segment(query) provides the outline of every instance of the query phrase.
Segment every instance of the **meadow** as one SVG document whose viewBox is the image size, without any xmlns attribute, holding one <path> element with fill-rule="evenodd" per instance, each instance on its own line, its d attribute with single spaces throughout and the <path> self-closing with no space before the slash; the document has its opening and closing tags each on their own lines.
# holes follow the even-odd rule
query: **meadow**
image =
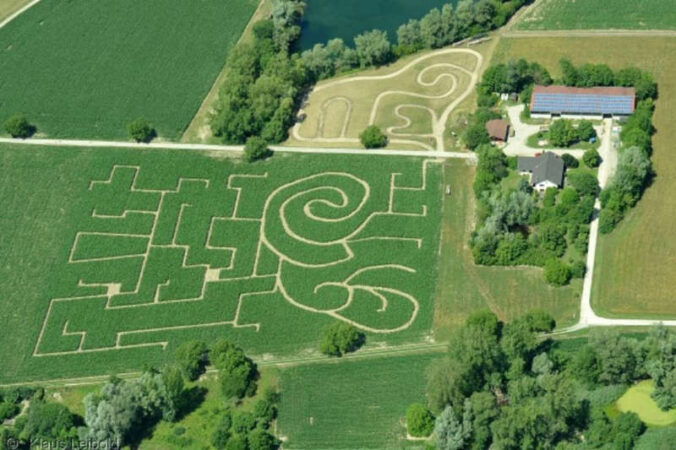
<svg viewBox="0 0 676 450">
<path fill-rule="evenodd" d="M 143 117 L 155 126 L 161 138 L 177 139 L 188 125 L 224 65 L 229 50 L 237 40 L 256 8 L 256 0 L 204 0 L 197 2 L 151 0 L 142 2 L 131 0 L 69 1 L 43 0 L 0 30 L 0 122 L 19 111 L 26 114 L 41 134 L 53 137 L 127 139 L 126 125 L 135 118 Z"/>
<path fill-rule="evenodd" d="M 560 30 L 583 29 L 597 30 L 614 29 L 676 29 L 676 11 L 672 0 L 614 0 L 610 3 L 606 0 L 544 0 L 534 7 L 517 23 L 515 28 L 521 30 Z"/>
<path fill-rule="evenodd" d="M 641 419 L 645 423 L 649 426 L 668 426 L 676 423 L 676 409 L 665 411 L 661 410 L 652 398 L 651 395 L 655 388 L 653 380 L 645 380 L 629 388 L 625 394 L 616 401 L 616 408 L 621 412 L 635 412 Z"/>
<path fill-rule="evenodd" d="M 294 449 L 357 448 L 400 448 L 404 447 L 423 448 L 425 444 L 407 441 L 404 421 L 406 409 L 413 402 L 425 402 L 425 372 L 430 362 L 440 356 L 434 353 L 399 357 L 390 357 L 356 361 L 307 365 L 282 370 L 280 383 L 281 397 L 279 423 L 279 433 L 285 439 L 284 448 Z"/>
<path fill-rule="evenodd" d="M 462 324 L 470 313 L 478 309 L 489 308 L 503 320 L 508 321 L 535 309 L 547 311 L 555 318 L 559 327 L 571 325 L 578 319 L 579 298 L 582 288 L 581 280 L 574 280 L 568 287 L 551 287 L 544 281 L 541 269 L 533 267 L 516 267 L 512 268 L 480 266 L 475 264 L 468 244 L 475 220 L 475 201 L 472 186 L 475 168 L 458 161 L 450 161 L 444 164 L 444 184 L 451 187 L 451 195 L 443 198 L 441 245 L 439 263 L 439 278 L 436 297 L 434 327 L 436 340 L 446 340 L 453 330 Z"/>
<path fill-rule="evenodd" d="M 325 81 L 315 87 L 302 107 L 301 115 L 305 118 L 294 127 L 289 143 L 294 145 L 329 146 L 360 146 L 359 135 L 368 125 L 377 125 L 387 134 L 391 147 L 399 147 L 442 150 L 444 146 L 444 127 L 449 117 L 461 103 L 471 95 L 484 57 L 474 49 L 458 48 L 439 50 L 417 54 L 398 61 L 390 66 Z"/>
<path fill-rule="evenodd" d="M 0 159 L 4 177 L 0 183 L 0 198 L 7 212 L 0 220 L 0 242 L 5 260 L 0 272 L 0 314 L 7 323 L 0 332 L 3 363 L 2 382 L 113 373 L 164 362 L 179 342 L 192 338 L 211 340 L 224 336 L 240 344 L 248 353 L 264 358 L 315 351 L 323 327 L 337 320 L 348 322 L 367 332 L 370 343 L 419 341 L 429 335 L 432 317 L 441 192 L 439 164 L 414 158 L 389 158 L 386 171 L 379 156 L 277 156 L 252 166 L 218 155 L 161 151 L 50 149 L 3 146 Z"/>
<path fill-rule="evenodd" d="M 673 143 L 676 139 L 676 131 L 673 126 L 672 109 L 676 102 L 676 38 L 662 37 L 599 37 L 578 38 L 524 38 L 502 39 L 495 53 L 494 62 L 504 62 L 512 58 L 524 58 L 544 64 L 555 77 L 559 75 L 558 62 L 561 57 L 569 57 L 574 64 L 591 63 L 606 63 L 613 69 L 634 65 L 652 73 L 658 83 L 659 93 L 654 118 L 657 131 L 653 139 L 653 152 L 652 159 L 656 176 L 638 204 L 611 234 L 600 236 L 597 252 L 592 301 L 595 311 L 602 316 L 623 317 L 659 318 L 676 317 L 676 304 L 673 300 L 673 287 L 676 280 L 676 241 L 673 236 L 676 219 L 676 197 L 672 194 L 676 188 L 676 161 L 673 157 Z"/>
</svg>

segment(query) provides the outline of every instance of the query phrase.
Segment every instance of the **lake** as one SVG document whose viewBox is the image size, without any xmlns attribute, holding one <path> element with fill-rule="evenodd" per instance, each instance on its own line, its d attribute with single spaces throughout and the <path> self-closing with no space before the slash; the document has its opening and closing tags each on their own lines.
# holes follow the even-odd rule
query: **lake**
<svg viewBox="0 0 676 450">
<path fill-rule="evenodd" d="M 299 43 L 300 48 L 304 50 L 312 47 L 317 43 L 324 43 L 330 39 L 338 37 L 343 39 L 347 45 L 354 46 L 353 38 L 360 33 L 376 28 L 387 31 L 391 42 L 396 43 L 396 32 L 398 27 L 412 18 L 419 19 L 434 7 L 440 8 L 450 0 L 306 0 L 307 5 L 302 26 L 302 33 Z"/>
</svg>

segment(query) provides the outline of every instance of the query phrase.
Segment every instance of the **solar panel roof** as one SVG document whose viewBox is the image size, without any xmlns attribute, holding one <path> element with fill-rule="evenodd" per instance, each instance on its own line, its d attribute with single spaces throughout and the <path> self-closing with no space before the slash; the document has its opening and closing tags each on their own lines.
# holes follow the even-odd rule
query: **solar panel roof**
<svg viewBox="0 0 676 450">
<path fill-rule="evenodd" d="M 534 90 L 531 102 L 531 112 L 538 113 L 562 113 L 585 114 L 619 114 L 628 115 L 634 112 L 635 98 L 633 89 L 611 88 L 591 88 L 587 89 L 575 88 L 568 88 L 557 86 L 546 87 L 538 86 Z"/>
</svg>

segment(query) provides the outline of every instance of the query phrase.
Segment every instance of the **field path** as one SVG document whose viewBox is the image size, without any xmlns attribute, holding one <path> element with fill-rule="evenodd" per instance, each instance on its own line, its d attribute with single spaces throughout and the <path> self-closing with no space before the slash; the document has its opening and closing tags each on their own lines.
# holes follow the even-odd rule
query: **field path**
<svg viewBox="0 0 676 450">
<path fill-rule="evenodd" d="M 396 357 L 427 353 L 444 353 L 447 348 L 447 343 L 415 343 L 391 346 L 367 348 L 354 353 L 345 355 L 340 358 L 331 358 L 317 353 L 307 356 L 294 356 L 275 358 L 266 358 L 251 357 L 259 367 L 291 367 L 300 365 L 338 363 L 345 361 L 352 361 L 365 360 L 386 357 Z M 48 380 L 0 384 L 0 388 L 6 388 L 18 386 L 67 387 L 93 385 L 104 383 L 110 379 L 110 375 L 95 376 Z M 117 377 L 124 379 L 134 379 L 142 375 L 141 371 L 118 374 Z M 206 372 L 210 374 L 219 372 L 211 366 Z"/>
<path fill-rule="evenodd" d="M 229 145 L 195 144 L 168 142 L 139 143 L 123 141 L 80 140 L 70 139 L 24 139 L 0 138 L 0 143 L 31 146 L 64 147 L 101 148 L 163 149 L 170 150 L 228 152 L 242 153 L 245 148 L 240 145 Z M 326 154 L 351 154 L 358 155 L 423 157 L 424 158 L 464 159 L 470 161 L 476 161 L 476 154 L 468 152 L 425 151 L 415 150 L 388 150 L 384 149 L 370 150 L 351 148 L 319 148 L 276 146 L 269 146 L 272 151 L 283 153 Z"/>
<path fill-rule="evenodd" d="M 0 22 L 0 30 L 20 15 L 41 1 L 42 0 L 32 0 L 31 2 L 22 7 L 18 10 L 10 15 L 5 19 Z"/>
</svg>

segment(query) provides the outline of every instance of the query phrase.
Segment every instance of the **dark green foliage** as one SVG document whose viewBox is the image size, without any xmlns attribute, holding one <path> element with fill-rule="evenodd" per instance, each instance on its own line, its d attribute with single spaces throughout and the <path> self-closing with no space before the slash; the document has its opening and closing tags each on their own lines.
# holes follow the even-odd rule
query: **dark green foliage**
<svg viewBox="0 0 676 450">
<path fill-rule="evenodd" d="M 588 440 L 592 448 L 610 448 L 620 450 L 632 450 L 639 437 L 645 430 L 645 426 L 635 413 L 621 413 L 612 420 L 601 410 L 595 410 L 592 415 L 592 419 L 588 434 Z"/>
<path fill-rule="evenodd" d="M 564 263 L 557 259 L 551 258 L 545 264 L 545 280 L 550 284 L 557 286 L 562 286 L 568 284 L 568 283 L 572 277 L 571 269 Z"/>
<path fill-rule="evenodd" d="M 578 134 L 571 121 L 566 119 L 560 119 L 553 122 L 549 129 L 548 136 L 550 144 L 556 147 L 567 148 L 578 141 Z"/>
<path fill-rule="evenodd" d="M 567 174 L 567 181 L 580 195 L 582 197 L 588 196 L 595 197 L 599 190 L 598 179 L 592 174 L 584 172 L 577 172 Z"/>
<path fill-rule="evenodd" d="M 219 371 L 219 376 L 223 395 L 228 399 L 233 399 L 238 400 L 254 394 L 256 389 L 256 380 L 258 376 L 257 368 L 253 361 L 245 355 L 242 349 L 225 340 L 221 340 L 212 345 L 210 352 L 210 361 Z"/>
<path fill-rule="evenodd" d="M 341 356 L 346 353 L 353 352 L 360 348 L 365 342 L 366 336 L 350 324 L 341 321 L 332 324 L 325 328 L 320 344 L 320 351 L 325 354 L 331 356 Z"/>
<path fill-rule="evenodd" d="M 277 448 L 278 443 L 274 436 L 267 431 L 262 429 L 256 429 L 248 434 L 248 450 L 271 450 Z"/>
<path fill-rule="evenodd" d="M 524 93 L 522 101 L 530 101 L 530 96 L 527 91 L 535 84 L 549 85 L 552 81 L 551 77 L 545 68 L 536 63 L 530 63 L 522 58 L 518 60 L 511 60 L 506 64 L 500 64 L 489 67 L 484 73 L 481 83 L 479 84 L 480 88 L 489 93 Z"/>
<path fill-rule="evenodd" d="M 252 163 L 256 161 L 264 159 L 270 156 L 271 152 L 268 147 L 266 140 L 262 138 L 256 136 L 252 136 L 247 139 L 244 149 L 244 156 L 247 162 Z"/>
<path fill-rule="evenodd" d="M 595 130 L 591 121 L 587 120 L 581 120 L 578 125 L 577 129 L 577 133 L 579 140 L 585 142 L 590 140 L 598 136 Z"/>
<path fill-rule="evenodd" d="M 232 416 L 229 411 L 221 412 L 221 417 L 219 422 L 212 435 L 211 440 L 212 445 L 217 449 L 221 450 L 225 448 L 232 435 L 231 431 L 232 423 Z"/>
<path fill-rule="evenodd" d="M 208 350 L 206 342 L 193 340 L 191 341 L 187 341 L 178 346 L 175 353 L 176 361 L 186 379 L 193 381 L 199 378 L 200 375 L 203 374 L 208 360 Z"/>
<path fill-rule="evenodd" d="M 148 143 L 154 139 L 157 135 L 155 130 L 145 119 L 139 118 L 133 121 L 129 124 L 127 128 L 129 135 L 133 140 L 137 142 Z"/>
<path fill-rule="evenodd" d="M 434 417 L 430 411 L 423 405 L 419 403 L 414 403 L 409 406 L 406 413 L 406 423 L 408 432 L 411 436 L 420 437 L 425 437 L 430 435 L 434 428 Z"/>
<path fill-rule="evenodd" d="M 21 434 L 25 439 L 44 440 L 64 440 L 77 437 L 77 431 L 76 427 L 78 423 L 75 416 L 64 406 L 58 403 L 47 403 L 40 401 L 31 402 Z"/>
<path fill-rule="evenodd" d="M 586 264 L 582 261 L 576 261 L 571 264 L 570 269 L 570 273 L 571 271 L 572 278 L 579 279 L 583 279 L 586 273 L 587 269 Z"/>
<path fill-rule="evenodd" d="M 225 447 L 225 450 L 248 450 L 248 446 L 247 441 L 245 436 L 234 435 L 228 442 Z"/>
<path fill-rule="evenodd" d="M 23 139 L 31 137 L 36 131 L 35 126 L 31 125 L 26 117 L 22 114 L 17 114 L 12 116 L 5 120 L 3 124 L 4 130 L 14 138 L 21 138 Z"/>
<path fill-rule="evenodd" d="M 392 46 L 388 39 L 387 32 L 379 30 L 373 30 L 360 34 L 354 38 L 356 53 L 361 67 L 380 66 L 392 60 Z"/>
<path fill-rule="evenodd" d="M 256 425 L 256 419 L 252 413 L 244 411 L 234 414 L 232 421 L 232 428 L 235 433 L 243 435 L 250 431 L 254 429 Z"/>
<path fill-rule="evenodd" d="M 507 159 L 503 152 L 499 149 L 491 145 L 482 145 L 475 150 L 479 159 L 474 186 L 475 195 L 479 198 L 485 191 L 489 190 L 498 182 L 507 175 Z"/>
<path fill-rule="evenodd" d="M 575 168 L 579 167 L 579 161 L 573 156 L 568 153 L 562 154 L 562 158 L 564 162 L 566 168 Z"/>
<path fill-rule="evenodd" d="M 0 422 L 5 420 L 10 419 L 18 414 L 20 410 L 19 406 L 13 403 L 8 402 L 4 402 L 0 403 Z"/>
<path fill-rule="evenodd" d="M 374 125 L 370 125 L 360 135 L 360 140 L 363 146 L 368 149 L 381 148 L 386 146 L 388 141 L 387 137 L 378 126 Z"/>
<path fill-rule="evenodd" d="M 601 157 L 597 150 L 593 149 L 585 151 L 583 157 L 583 161 L 587 167 L 591 168 L 595 168 L 599 166 L 601 162 Z"/>
<path fill-rule="evenodd" d="M 492 106 L 490 105 L 479 105 L 480 107 L 469 119 L 468 127 L 464 132 L 462 136 L 463 142 L 469 149 L 474 150 L 481 145 L 490 143 L 490 137 L 486 129 L 486 123 L 490 120 L 502 117 L 496 112 L 485 108 L 482 106 Z M 493 98 L 498 98 L 496 97 L 490 96 Z"/>
</svg>

